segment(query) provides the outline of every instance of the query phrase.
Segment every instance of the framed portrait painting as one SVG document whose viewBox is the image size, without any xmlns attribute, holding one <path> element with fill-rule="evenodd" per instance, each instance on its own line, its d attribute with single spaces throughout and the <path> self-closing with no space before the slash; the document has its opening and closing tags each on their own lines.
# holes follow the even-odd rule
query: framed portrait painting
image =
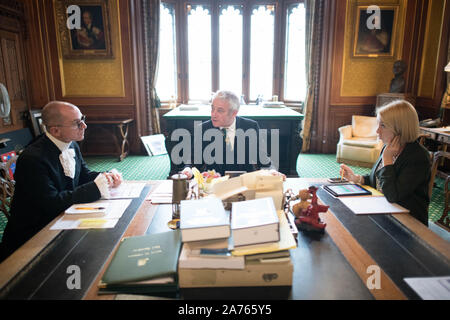
<svg viewBox="0 0 450 320">
<path fill-rule="evenodd" d="M 367 10 L 368 6 L 358 6 L 356 10 L 355 27 L 355 33 L 353 43 L 352 57 L 356 58 L 360 57 L 365 58 L 394 57 L 395 53 L 395 44 L 397 17 L 397 7 L 380 7 L 379 16 L 379 23 L 378 27 L 373 27 L 369 28 L 370 24 L 368 21 L 374 21 L 373 12 Z"/>
<path fill-rule="evenodd" d="M 108 0 L 76 0 L 72 1 L 64 0 L 55 2 L 55 6 L 57 21 L 60 37 L 62 53 L 64 59 L 86 59 L 113 58 L 112 48 L 111 44 L 109 6 Z"/>
</svg>

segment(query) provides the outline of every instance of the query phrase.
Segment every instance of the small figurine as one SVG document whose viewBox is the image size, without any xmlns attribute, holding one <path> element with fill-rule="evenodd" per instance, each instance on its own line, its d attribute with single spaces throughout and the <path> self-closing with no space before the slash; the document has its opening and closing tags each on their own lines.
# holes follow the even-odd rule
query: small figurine
<svg viewBox="0 0 450 320">
<path fill-rule="evenodd" d="M 303 210 L 308 208 L 308 207 L 311 203 L 311 202 L 307 200 L 312 199 L 312 195 L 310 194 L 309 189 L 300 189 L 298 195 L 294 198 L 297 199 L 301 199 L 301 201 L 293 206 L 292 210 L 296 218 L 298 218 L 301 214 Z"/>
<path fill-rule="evenodd" d="M 311 203 L 307 208 L 302 210 L 298 216 L 296 215 L 295 223 L 300 230 L 309 231 L 315 231 L 323 233 L 326 226 L 326 223 L 321 222 L 319 215 L 320 212 L 326 212 L 329 208 L 329 206 L 317 204 L 318 199 L 316 193 L 318 188 L 314 186 L 310 186 L 308 192 L 312 198 Z"/>
</svg>

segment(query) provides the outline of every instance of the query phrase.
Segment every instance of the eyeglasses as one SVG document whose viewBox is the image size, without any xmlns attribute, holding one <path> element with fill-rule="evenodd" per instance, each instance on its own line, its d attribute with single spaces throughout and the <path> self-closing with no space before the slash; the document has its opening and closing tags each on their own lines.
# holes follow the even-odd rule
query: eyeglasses
<svg viewBox="0 0 450 320">
<path fill-rule="evenodd" d="M 78 127 L 76 128 L 81 129 L 84 123 L 85 126 L 86 115 L 82 115 L 81 119 L 77 120 L 71 125 L 56 125 L 56 127 Z"/>
</svg>

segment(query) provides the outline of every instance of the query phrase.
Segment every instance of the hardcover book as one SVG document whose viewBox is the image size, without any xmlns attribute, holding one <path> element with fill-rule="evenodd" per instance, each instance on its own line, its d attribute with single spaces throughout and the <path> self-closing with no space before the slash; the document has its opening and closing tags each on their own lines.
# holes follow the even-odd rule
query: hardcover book
<svg viewBox="0 0 450 320">
<path fill-rule="evenodd" d="M 279 232 L 279 219 L 274 205 L 273 198 L 269 197 L 259 199 L 237 202 L 232 203 L 232 222 L 231 220 L 232 235 L 235 247 L 254 244 L 279 241 L 280 237 Z"/>
<path fill-rule="evenodd" d="M 120 244 L 112 260 L 99 283 L 100 291 L 111 292 L 124 292 L 128 293 L 133 292 L 139 293 L 148 292 L 165 292 L 177 289 L 177 264 L 181 246 L 180 234 L 178 230 L 142 236 L 124 238 Z"/>
<path fill-rule="evenodd" d="M 180 254 L 179 261 L 179 270 L 188 268 L 191 269 L 244 269 L 245 265 L 245 260 L 244 256 L 233 256 L 230 251 L 217 249 L 201 249 L 197 252 L 193 252 L 194 250 L 190 250 L 186 243 L 185 243 Z"/>
<path fill-rule="evenodd" d="M 199 200 L 182 200 L 180 203 L 180 225 L 182 240 L 183 242 L 227 238 L 231 235 L 229 214 L 225 210 L 221 200 L 217 198 L 206 198 Z"/>
</svg>

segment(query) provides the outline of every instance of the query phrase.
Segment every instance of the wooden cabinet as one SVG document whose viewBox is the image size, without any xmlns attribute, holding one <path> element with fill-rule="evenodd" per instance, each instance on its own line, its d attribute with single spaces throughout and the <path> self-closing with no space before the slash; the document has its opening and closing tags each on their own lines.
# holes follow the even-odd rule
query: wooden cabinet
<svg viewBox="0 0 450 320">
<path fill-rule="evenodd" d="M 0 4 L 0 82 L 4 84 L 8 91 L 11 102 L 11 112 L 9 117 L 0 119 L 0 133 L 3 133 L 24 128 L 26 126 L 24 116 L 28 108 L 28 101 L 24 51 L 23 48 L 23 36 L 24 32 L 23 21 L 23 7 L 20 2 L 12 1 L 7 2 L 12 7 L 7 7 Z"/>
</svg>

